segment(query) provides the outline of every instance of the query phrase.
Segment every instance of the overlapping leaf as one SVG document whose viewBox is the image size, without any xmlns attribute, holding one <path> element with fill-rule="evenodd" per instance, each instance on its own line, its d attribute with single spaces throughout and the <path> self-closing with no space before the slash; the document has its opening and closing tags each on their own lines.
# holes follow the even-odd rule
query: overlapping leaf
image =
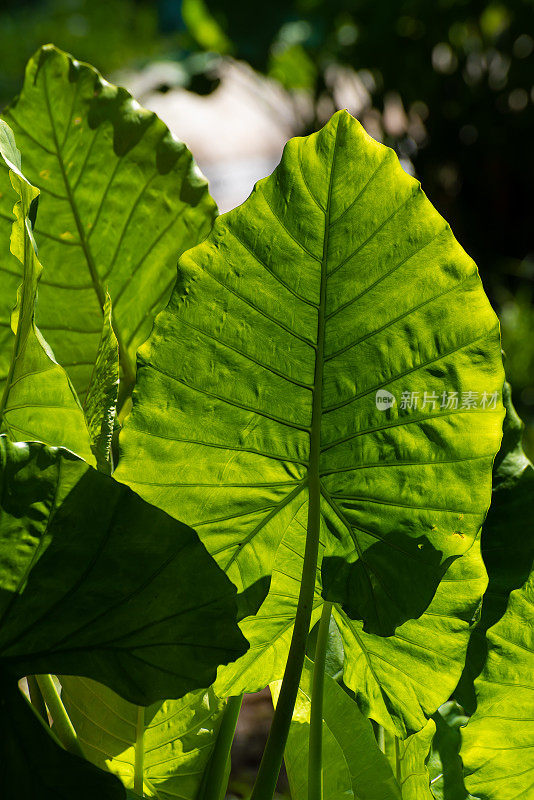
<svg viewBox="0 0 534 800">
<path fill-rule="evenodd" d="M 35 309 L 38 283 L 42 269 L 35 250 L 30 215 L 34 220 L 39 192 L 25 178 L 20 169 L 20 157 L 12 133 L 6 124 L 0 119 L 0 154 L 4 168 L 0 169 L 0 176 L 8 175 L 12 186 L 19 199 L 13 209 L 15 217 L 10 238 L 7 234 L 3 243 L 6 253 L 9 249 L 22 268 L 22 282 L 18 290 L 17 304 L 11 318 L 13 334 L 6 339 L 4 356 L 8 369 L 0 397 L 0 431 L 6 432 L 13 440 L 40 440 L 52 445 L 60 444 L 76 452 L 90 463 L 94 462 L 84 415 L 69 379 L 62 367 L 58 365 L 35 323 Z"/>
<path fill-rule="evenodd" d="M 94 69 L 51 46 L 45 46 L 29 61 L 22 93 L 4 114 L 22 151 L 24 173 L 41 191 L 40 213 L 35 235 L 47 272 L 40 285 L 39 304 L 40 327 L 60 363 L 66 368 L 82 401 L 87 389 L 100 339 L 106 288 L 113 302 L 113 326 L 120 344 L 123 375 L 130 385 L 135 373 L 135 350 L 150 332 L 153 316 L 165 304 L 175 279 L 177 258 L 182 252 L 202 240 L 210 228 L 216 210 L 205 181 L 184 144 L 176 140 L 157 116 L 142 109 L 125 90 L 108 84 Z M 0 325 L 4 325 L 20 280 L 20 270 L 14 260 L 0 264 Z M 4 181 L 0 186 L 0 232 L 12 223 L 12 205 Z M 0 380 L 8 372 L 5 361 L 0 361 Z"/>
<path fill-rule="evenodd" d="M 111 445 L 115 422 L 118 398 L 119 380 L 119 356 L 118 343 L 112 325 L 111 300 L 107 294 L 104 309 L 104 317 L 101 337 L 93 371 L 84 404 L 84 411 L 91 440 L 91 445 L 99 469 L 108 473 L 112 472 Z"/>
<path fill-rule="evenodd" d="M 422 730 L 403 741 L 396 740 L 396 752 L 395 756 L 397 777 L 402 790 L 402 800 L 435 800 L 430 785 L 430 777 L 427 767 L 430 748 L 435 731 L 435 724 L 433 720 L 429 720 Z"/>
<path fill-rule="evenodd" d="M 431 778 L 431 790 L 436 800 L 471 800 L 472 796 L 468 794 L 464 784 L 463 767 L 459 754 L 462 740 L 462 732 L 461 728 L 467 724 L 468 720 L 460 706 L 454 701 L 449 701 L 440 708 L 433 717 L 436 727 L 436 733 L 433 740 L 428 766 L 429 773 Z"/>
<path fill-rule="evenodd" d="M 133 788 L 136 763 L 143 778 L 143 788 L 146 796 L 166 800 L 177 797 L 187 800 L 196 800 L 202 776 L 214 746 L 225 703 L 218 699 L 212 689 L 196 691 L 179 700 L 167 700 L 144 709 L 127 702 L 105 686 L 84 678 L 62 678 L 62 699 L 76 730 L 85 756 L 96 765 L 110 770 L 120 777 L 126 787 Z"/>
<path fill-rule="evenodd" d="M 290 632 L 299 582 L 285 558 L 302 563 L 307 526 L 310 474 L 320 472 L 324 592 L 353 618 L 365 621 L 366 631 L 389 647 L 395 630 L 416 617 L 413 642 L 404 642 L 409 678 L 377 651 L 382 671 L 375 681 L 357 636 L 346 636 L 346 651 L 367 680 L 352 687 L 365 693 L 369 714 L 395 718 L 400 732 L 419 728 L 453 688 L 461 668 L 470 622 L 482 592 L 476 537 L 489 503 L 491 464 L 499 443 L 502 413 L 500 399 L 494 408 L 440 408 L 443 392 L 478 392 L 478 397 L 500 396 L 503 379 L 497 321 L 484 295 L 476 269 L 412 178 L 403 172 L 392 152 L 371 140 L 355 120 L 342 111 L 320 133 L 288 143 L 278 170 L 257 185 L 247 203 L 219 218 L 206 242 L 181 257 L 178 283 L 147 344 L 140 351 L 140 369 L 134 409 L 122 438 L 123 456 L 116 475 L 171 514 L 183 514 L 239 589 L 242 614 L 256 613 L 274 573 L 289 576 L 283 589 L 272 587 L 257 639 L 246 631 L 258 658 L 267 641 Z M 456 557 L 469 552 L 472 561 L 441 585 L 434 611 L 428 609 L 442 578 Z M 399 407 L 403 390 L 439 398 L 422 409 Z M 387 388 L 398 400 L 386 411 L 376 407 L 375 394 Z M 264 682 L 280 677 L 278 656 L 260 672 Z M 447 668 L 442 693 L 436 687 Z"/>
<path fill-rule="evenodd" d="M 328 673 L 325 677 L 325 688 L 323 700 L 323 800 L 401 800 L 401 792 L 386 758 L 377 746 L 370 722 L 362 715 L 357 706 Z M 284 758 L 289 780 L 292 800 L 308 800 L 308 745 L 313 662 L 306 659 Z M 270 685 L 274 701 L 277 701 L 280 683 Z"/>
<path fill-rule="evenodd" d="M 483 668 L 488 650 L 486 635 L 488 629 L 501 619 L 506 610 L 510 592 L 523 586 L 528 577 L 534 558 L 534 529 L 533 525 L 534 499 L 534 468 L 522 448 L 523 424 L 512 403 L 510 384 L 505 384 L 503 396 L 506 409 L 502 444 L 494 465 L 492 503 L 483 529 L 482 544 L 482 554 L 489 578 L 489 584 L 484 597 L 480 619 L 471 635 L 464 671 L 455 695 L 468 713 L 472 714 L 477 706 L 474 694 L 474 681 Z"/>
<path fill-rule="evenodd" d="M 16 678 L 27 674 L 48 673 L 82 675 L 104 682 L 132 702 L 146 705 L 163 698 L 177 697 L 213 682 L 216 666 L 242 654 L 246 645 L 235 623 L 235 589 L 210 558 L 192 530 L 147 504 L 125 487 L 61 449 L 50 449 L 40 444 L 12 444 L 0 436 L 1 503 L 0 542 L 0 661 Z"/>
<path fill-rule="evenodd" d="M 534 468 L 521 449 L 522 425 L 511 403 L 510 390 L 506 389 L 507 416 L 505 422 L 503 444 L 497 460 L 494 481 L 494 501 L 484 529 L 484 555 L 490 578 L 490 584 L 484 601 L 481 620 L 470 645 L 467 668 L 461 687 L 461 696 L 469 697 L 469 682 L 480 672 L 474 683 L 477 708 L 463 734 L 464 744 L 461 753 L 467 775 L 466 786 L 471 793 L 482 800 L 512 800 L 529 796 L 534 786 L 534 637 L 532 623 L 534 608 L 534 529 L 533 524 L 534 500 Z"/>
<path fill-rule="evenodd" d="M 481 800 L 514 800 L 528 797 L 534 786 L 534 633 L 532 622 L 534 615 L 534 571 L 523 587 L 512 592 L 506 613 L 488 632 L 489 651 L 484 669 L 475 682 L 478 706 L 465 730 L 462 756 L 467 775 L 466 786 L 471 793 Z"/>
<path fill-rule="evenodd" d="M 470 621 L 482 593 L 477 535 L 489 502 L 491 465 L 500 440 L 502 371 L 497 320 L 483 292 L 476 269 L 412 178 L 404 173 L 393 153 L 370 139 L 356 121 L 342 111 L 318 134 L 289 142 L 277 171 L 259 184 L 245 204 L 218 219 L 206 242 L 181 257 L 177 284 L 166 310 L 159 315 L 150 340 L 140 349 L 140 370 L 133 411 L 122 438 L 123 457 L 116 475 L 172 515 L 183 514 L 239 589 L 242 615 L 254 614 L 264 599 L 274 570 L 288 579 L 283 589 L 273 587 L 264 607 L 270 614 L 249 640 L 259 658 L 266 643 L 290 632 L 299 582 L 286 558 L 301 564 L 307 527 L 310 476 L 320 474 L 324 593 L 388 647 L 400 625 L 416 618 L 413 641 L 404 643 L 410 678 L 391 665 L 380 651 L 381 675 L 375 681 L 357 636 L 347 636 L 346 651 L 352 664 L 360 658 L 367 680 L 352 687 L 365 692 L 369 714 L 394 717 L 400 733 L 420 727 L 452 689 L 460 672 Z M 462 408 L 463 391 L 495 399 L 494 407 Z M 400 407 L 403 390 L 427 395 L 425 408 Z M 260 672 L 264 683 L 279 677 L 280 654 Z M 388 409 L 377 408 L 376 393 L 387 388 L 398 400 Z M 458 408 L 441 407 L 443 392 L 459 392 Z M 433 612 L 428 608 L 448 568 L 452 583 L 442 582 Z M 469 552 L 470 566 L 450 570 Z M 419 686 L 422 662 L 429 686 Z M 402 680 L 409 687 L 398 694 L 396 683 Z"/>
</svg>

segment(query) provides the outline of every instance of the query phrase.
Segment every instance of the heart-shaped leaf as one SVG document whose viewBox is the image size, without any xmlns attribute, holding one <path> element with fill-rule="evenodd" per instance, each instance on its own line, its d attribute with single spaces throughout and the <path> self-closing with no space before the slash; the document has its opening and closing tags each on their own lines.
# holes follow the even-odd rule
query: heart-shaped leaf
<svg viewBox="0 0 534 800">
<path fill-rule="evenodd" d="M 154 503 L 191 524 L 239 590 L 242 616 L 255 614 L 272 586 L 264 607 L 272 622 L 243 622 L 257 659 L 272 642 L 273 625 L 284 631 L 277 657 L 267 656 L 253 685 L 279 678 L 295 614 L 306 538 L 312 536 L 322 560 L 322 595 L 339 604 L 346 619 L 358 622 L 345 638 L 346 661 L 362 680 L 349 684 L 366 698 L 367 712 L 404 732 L 420 728 L 453 689 L 463 662 L 469 626 L 483 590 L 477 536 L 490 500 L 492 462 L 501 438 L 503 376 L 497 319 L 485 297 L 477 270 L 414 180 L 403 171 L 393 152 L 373 141 L 347 112 L 340 112 L 317 134 L 289 141 L 276 172 L 260 182 L 244 205 L 218 218 L 207 240 L 181 257 L 177 284 L 147 343 L 141 348 L 134 408 L 122 435 L 122 457 L 116 475 Z M 368 660 L 358 621 L 363 619 L 363 632 L 405 654 L 399 661 L 375 647 L 373 657 L 382 664 L 378 675 Z M 451 572 L 467 553 L 470 566 Z M 410 635 L 392 636 L 405 624 L 410 625 Z"/>
<path fill-rule="evenodd" d="M 131 702 L 146 705 L 164 698 L 177 698 L 194 689 L 212 684 L 217 665 L 240 656 L 247 647 L 235 622 L 235 589 L 206 552 L 195 532 L 150 505 L 110 477 L 95 470 L 68 452 L 38 444 L 12 444 L 2 435 L 0 442 L 0 660 L 5 670 L 16 676 L 43 673 L 83 675 L 107 684 Z"/>
<path fill-rule="evenodd" d="M 113 302 L 113 325 L 121 349 L 121 364 L 126 384 L 132 384 L 135 374 L 135 351 L 151 330 L 153 315 L 166 304 L 175 276 L 176 259 L 183 251 L 201 241 L 211 228 L 216 206 L 208 194 L 206 182 L 184 144 L 176 140 L 156 115 L 140 108 L 127 91 L 107 83 L 96 70 L 48 44 L 29 61 L 22 91 L 3 116 L 13 130 L 23 157 L 24 174 L 41 191 L 40 214 L 34 234 L 47 272 L 39 288 L 39 326 L 61 364 L 66 368 L 82 401 L 87 390 L 101 334 L 106 288 Z M 22 273 L 15 262 L 2 264 L 0 322 L 5 322 Z M 12 202 L 0 184 L 0 231 L 12 223 Z M 0 380 L 8 369 L 0 361 Z"/>
</svg>

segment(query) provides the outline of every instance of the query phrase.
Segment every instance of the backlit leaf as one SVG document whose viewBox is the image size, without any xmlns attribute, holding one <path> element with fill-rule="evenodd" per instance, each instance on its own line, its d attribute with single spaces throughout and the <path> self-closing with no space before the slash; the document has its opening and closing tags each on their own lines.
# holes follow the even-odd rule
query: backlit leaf
<svg viewBox="0 0 534 800">
<path fill-rule="evenodd" d="M 85 756 L 97 766 L 110 770 L 120 777 L 126 788 L 133 788 L 135 761 L 141 765 L 145 796 L 166 800 L 179 797 L 183 800 L 196 800 L 200 782 L 214 746 L 225 703 L 217 698 L 212 689 L 196 691 L 179 700 L 168 700 L 142 709 L 122 699 L 107 687 L 85 678 L 63 677 L 62 682 L 62 699 L 75 728 Z"/>
<path fill-rule="evenodd" d="M 113 325 L 121 350 L 121 364 L 126 384 L 132 384 L 135 373 L 135 351 L 151 330 L 153 315 L 165 305 L 175 278 L 177 257 L 186 249 L 200 242 L 209 231 L 216 210 L 204 180 L 185 145 L 177 140 L 155 114 L 142 109 L 125 90 L 109 84 L 91 67 L 48 44 L 29 61 L 22 91 L 3 116 L 13 130 L 23 157 L 24 175 L 41 190 L 40 213 L 35 235 L 41 257 L 48 268 L 39 288 L 39 326 L 60 362 L 67 370 L 82 401 L 87 390 L 100 338 L 107 289 L 113 304 Z M 4 265 L 0 275 L 2 300 L 14 296 L 21 271 L 12 263 Z M 11 222 L 12 203 L 0 184 L 0 230 Z M 0 380 L 7 370 L 0 361 Z M 0 323 L 7 312 L 2 302 Z"/>
<path fill-rule="evenodd" d="M 326 674 L 323 701 L 323 782 L 324 800 L 401 800 L 400 789 L 386 758 L 377 746 L 371 724 L 361 713 L 355 703 L 330 675 Z M 313 662 L 306 658 L 284 757 L 290 785 L 292 800 L 308 800 L 308 748 Z M 271 684 L 273 699 L 276 703 L 281 683 Z"/>
<path fill-rule="evenodd" d="M 320 507 L 323 596 L 337 603 L 351 688 L 359 693 L 361 710 L 401 733 L 420 729 L 453 689 L 461 671 L 470 625 L 485 585 L 477 537 L 490 500 L 492 461 L 501 439 L 503 374 L 497 320 L 484 294 L 476 268 L 414 180 L 402 170 L 393 152 L 373 141 L 346 112 L 338 112 L 318 134 L 289 141 L 276 172 L 258 184 L 245 204 L 218 218 L 208 239 L 180 259 L 178 280 L 166 310 L 159 314 L 151 337 L 141 349 L 133 411 L 122 434 L 122 458 L 115 474 L 152 502 L 191 524 L 239 590 L 242 617 L 260 612 L 261 621 L 246 618 L 243 623 L 257 666 L 250 675 L 250 689 L 279 677 L 293 622 L 310 507 Z M 420 398 L 418 408 L 402 403 L 403 391 Z M 387 650 L 400 647 L 403 657 L 392 659 Z M 453 391 L 459 399 L 458 408 L 449 405 Z M 244 689 L 240 678 L 228 690 Z M 468 405 L 473 392 L 479 405 Z"/>
<path fill-rule="evenodd" d="M 104 309 L 104 317 L 101 338 L 97 353 L 94 367 L 84 405 L 84 410 L 91 439 L 91 445 L 99 469 L 108 473 L 112 472 L 111 455 L 111 445 L 116 415 L 119 381 L 119 357 L 118 344 L 112 326 L 111 299 L 107 294 Z"/>
<path fill-rule="evenodd" d="M 62 445 L 77 453 L 90 463 L 94 462 L 84 415 L 67 374 L 58 364 L 35 323 L 35 311 L 38 283 L 43 269 L 37 256 L 30 217 L 35 215 L 39 191 L 26 180 L 19 168 L 20 160 L 11 131 L 1 119 L 0 153 L 7 169 L 0 170 L 0 176 L 8 175 L 19 199 L 13 210 L 15 217 L 10 238 L 11 252 L 22 267 L 22 282 L 18 290 L 17 303 L 11 318 L 13 334 L 6 342 L 5 354 L 8 370 L 0 398 L 0 431 L 7 433 L 12 440 L 37 440 L 54 445 Z M 7 251 L 9 240 L 6 236 L 4 246 Z"/>
</svg>

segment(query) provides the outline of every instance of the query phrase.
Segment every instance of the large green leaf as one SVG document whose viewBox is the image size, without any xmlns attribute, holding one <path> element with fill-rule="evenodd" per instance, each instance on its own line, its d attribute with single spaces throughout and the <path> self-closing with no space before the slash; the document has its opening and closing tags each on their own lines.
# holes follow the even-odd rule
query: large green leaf
<svg viewBox="0 0 534 800">
<path fill-rule="evenodd" d="M 146 796 L 166 800 L 177 797 L 187 800 L 196 800 L 202 776 L 214 746 L 225 703 L 218 699 L 212 689 L 196 691 L 179 700 L 168 700 L 143 709 L 124 700 L 107 687 L 85 678 L 64 677 L 62 681 L 62 699 L 75 728 L 85 756 L 96 765 L 110 770 L 120 777 L 126 787 L 133 788 L 135 764 L 143 775 L 143 788 Z"/>
<path fill-rule="evenodd" d="M 40 327 L 58 359 L 67 370 L 81 399 L 87 389 L 101 334 L 106 288 L 113 302 L 113 326 L 119 341 L 124 378 L 130 383 L 135 373 L 135 350 L 150 332 L 153 316 L 165 304 L 175 277 L 177 256 L 203 239 L 209 230 L 216 210 L 204 180 L 185 145 L 177 140 L 154 114 L 141 109 L 125 90 L 108 84 L 96 70 L 47 44 L 29 62 L 22 92 L 3 115 L 13 130 L 23 157 L 24 172 L 30 181 L 41 189 L 40 213 L 35 235 L 47 272 L 40 285 L 39 304 Z M 16 264 L 2 264 L 0 322 L 4 322 L 21 278 Z M 12 204 L 0 183 L 0 230 L 11 223 Z M 0 379 L 6 375 L 5 365 L 0 362 Z"/>
<path fill-rule="evenodd" d="M 465 768 L 467 789 L 480 800 L 512 800 L 531 797 L 534 785 L 534 630 L 532 623 L 534 616 L 534 569 L 524 586 L 511 593 L 506 613 L 487 633 L 489 649 L 485 667 L 475 683 L 478 706 L 463 734 L 464 744 L 461 753 Z"/>
<path fill-rule="evenodd" d="M 393 757 L 396 763 L 396 773 L 402 789 L 402 800 L 435 800 L 430 785 L 430 776 L 427 765 L 432 740 L 436 730 L 434 721 L 430 719 L 422 730 L 403 741 L 395 740 L 395 753 Z"/>
<path fill-rule="evenodd" d="M 376 681 L 356 632 L 345 638 L 347 662 L 361 665 L 362 681 L 349 685 L 367 696 L 368 714 L 396 717 L 399 730 L 418 729 L 452 691 L 462 666 L 470 622 L 484 588 L 477 536 L 490 500 L 491 465 L 501 437 L 503 376 L 497 320 L 485 296 L 474 264 L 459 246 L 448 227 L 389 149 L 374 142 L 346 112 L 340 112 L 317 134 L 290 141 L 274 174 L 257 184 L 249 200 L 217 220 L 207 240 L 180 258 L 178 280 L 167 309 L 158 315 L 152 335 L 139 352 L 139 371 L 133 411 L 122 433 L 122 457 L 116 475 L 154 503 L 191 524 L 239 590 L 242 615 L 255 615 L 271 584 L 260 624 L 245 620 L 243 628 L 259 661 L 278 636 L 279 647 L 252 676 L 251 687 L 278 678 L 293 620 L 309 516 L 320 510 L 323 592 L 343 607 L 347 619 L 364 620 L 365 632 L 394 650 L 401 639 L 393 633 L 415 618 L 414 637 L 403 637 L 408 678 L 380 651 L 381 674 Z M 425 408 L 403 407 L 403 390 L 427 395 Z M 440 407 L 443 392 L 459 392 L 459 408 Z M 462 392 L 478 392 L 479 408 L 462 407 Z M 375 399 L 386 389 L 398 398 L 385 410 Z M 433 410 L 428 394 L 438 397 Z"/>
<path fill-rule="evenodd" d="M 477 706 L 474 691 L 474 681 L 484 666 L 488 649 L 486 633 L 505 613 L 510 592 L 521 587 L 528 577 L 534 558 L 534 531 L 533 522 L 534 500 L 534 468 L 522 449 L 523 424 L 512 403 L 510 384 L 505 384 L 503 396 L 506 409 L 501 448 L 495 460 L 493 483 L 492 503 L 483 529 L 482 540 L 482 554 L 489 578 L 488 588 L 484 596 L 480 619 L 473 631 L 470 639 L 465 668 L 455 695 L 470 715 Z"/>
<path fill-rule="evenodd" d="M 371 724 L 362 714 L 355 703 L 330 675 L 326 674 L 323 701 L 323 782 L 324 800 L 401 800 L 401 792 L 386 758 L 377 746 Z M 313 662 L 306 658 L 284 757 L 291 790 L 292 800 L 308 800 L 308 748 Z M 271 685 L 273 700 L 277 702 L 280 686 L 279 682 Z"/>
<path fill-rule="evenodd" d="M 14 684 L 3 677 L 0 698 L 0 796 L 5 800 L 105 800 L 123 800 L 127 797 L 124 788 L 116 778 L 97 769 L 90 763 L 65 751 L 50 733 L 49 729 L 32 708 Z"/>
<path fill-rule="evenodd" d="M 469 692 L 474 678 L 477 709 L 463 733 L 464 744 L 461 753 L 467 773 L 466 784 L 471 793 L 482 800 L 509 800 L 529 797 L 534 787 L 534 638 L 532 625 L 534 597 L 534 524 L 534 467 L 525 455 L 521 443 L 523 426 L 512 405 L 510 387 L 505 386 L 506 415 L 502 448 L 496 460 L 492 506 L 483 531 L 483 552 L 489 575 L 489 586 L 484 598 L 481 620 L 474 632 L 470 644 L 466 669 L 458 693 L 472 708 L 473 702 Z"/>
<path fill-rule="evenodd" d="M 9 127 L 0 119 L 0 155 L 6 168 L 0 170 L 0 175 L 8 174 L 11 184 L 19 199 L 13 209 L 15 217 L 10 238 L 6 236 L 4 246 L 7 251 L 9 240 L 11 252 L 23 268 L 22 281 L 18 291 L 18 301 L 11 320 L 14 334 L 7 339 L 4 355 L 9 366 L 0 397 L 0 431 L 6 432 L 13 440 L 35 439 L 52 444 L 60 444 L 76 452 L 90 463 L 94 462 L 84 415 L 69 379 L 62 367 L 57 364 L 35 323 L 35 308 L 38 282 L 43 270 L 35 250 L 30 215 L 34 220 L 39 191 L 28 182 L 20 170 L 20 155 Z"/>
<path fill-rule="evenodd" d="M 132 702 L 145 705 L 164 698 L 177 698 L 192 690 L 212 684 L 217 665 L 243 654 L 245 644 L 235 622 L 235 588 L 211 559 L 193 531 L 147 503 L 107 475 L 98 472 L 65 450 L 48 448 L 40 444 L 13 444 L 0 436 L 0 662 L 16 677 L 38 673 L 83 675 L 101 681 Z"/>
</svg>

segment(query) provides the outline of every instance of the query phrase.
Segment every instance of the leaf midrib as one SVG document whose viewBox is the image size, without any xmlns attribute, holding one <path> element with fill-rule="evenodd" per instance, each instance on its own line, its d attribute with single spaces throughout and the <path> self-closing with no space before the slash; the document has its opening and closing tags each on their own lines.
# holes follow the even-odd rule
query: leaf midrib
<svg viewBox="0 0 534 800">
<path fill-rule="evenodd" d="M 102 313 L 105 305 L 106 294 L 100 280 L 96 266 L 74 196 L 66 171 L 65 165 L 63 160 L 55 127 L 50 102 L 46 70 L 43 70 L 43 83 L 45 100 L 55 147 L 54 155 L 58 161 L 70 206 L 80 239 L 80 246 L 84 254 L 89 271 L 93 287 L 99 303 Z M 126 381 L 130 384 L 135 383 L 135 368 L 129 356 L 121 329 L 116 323 L 115 317 L 112 310 L 113 327 L 119 346 L 119 357 Z"/>
</svg>

